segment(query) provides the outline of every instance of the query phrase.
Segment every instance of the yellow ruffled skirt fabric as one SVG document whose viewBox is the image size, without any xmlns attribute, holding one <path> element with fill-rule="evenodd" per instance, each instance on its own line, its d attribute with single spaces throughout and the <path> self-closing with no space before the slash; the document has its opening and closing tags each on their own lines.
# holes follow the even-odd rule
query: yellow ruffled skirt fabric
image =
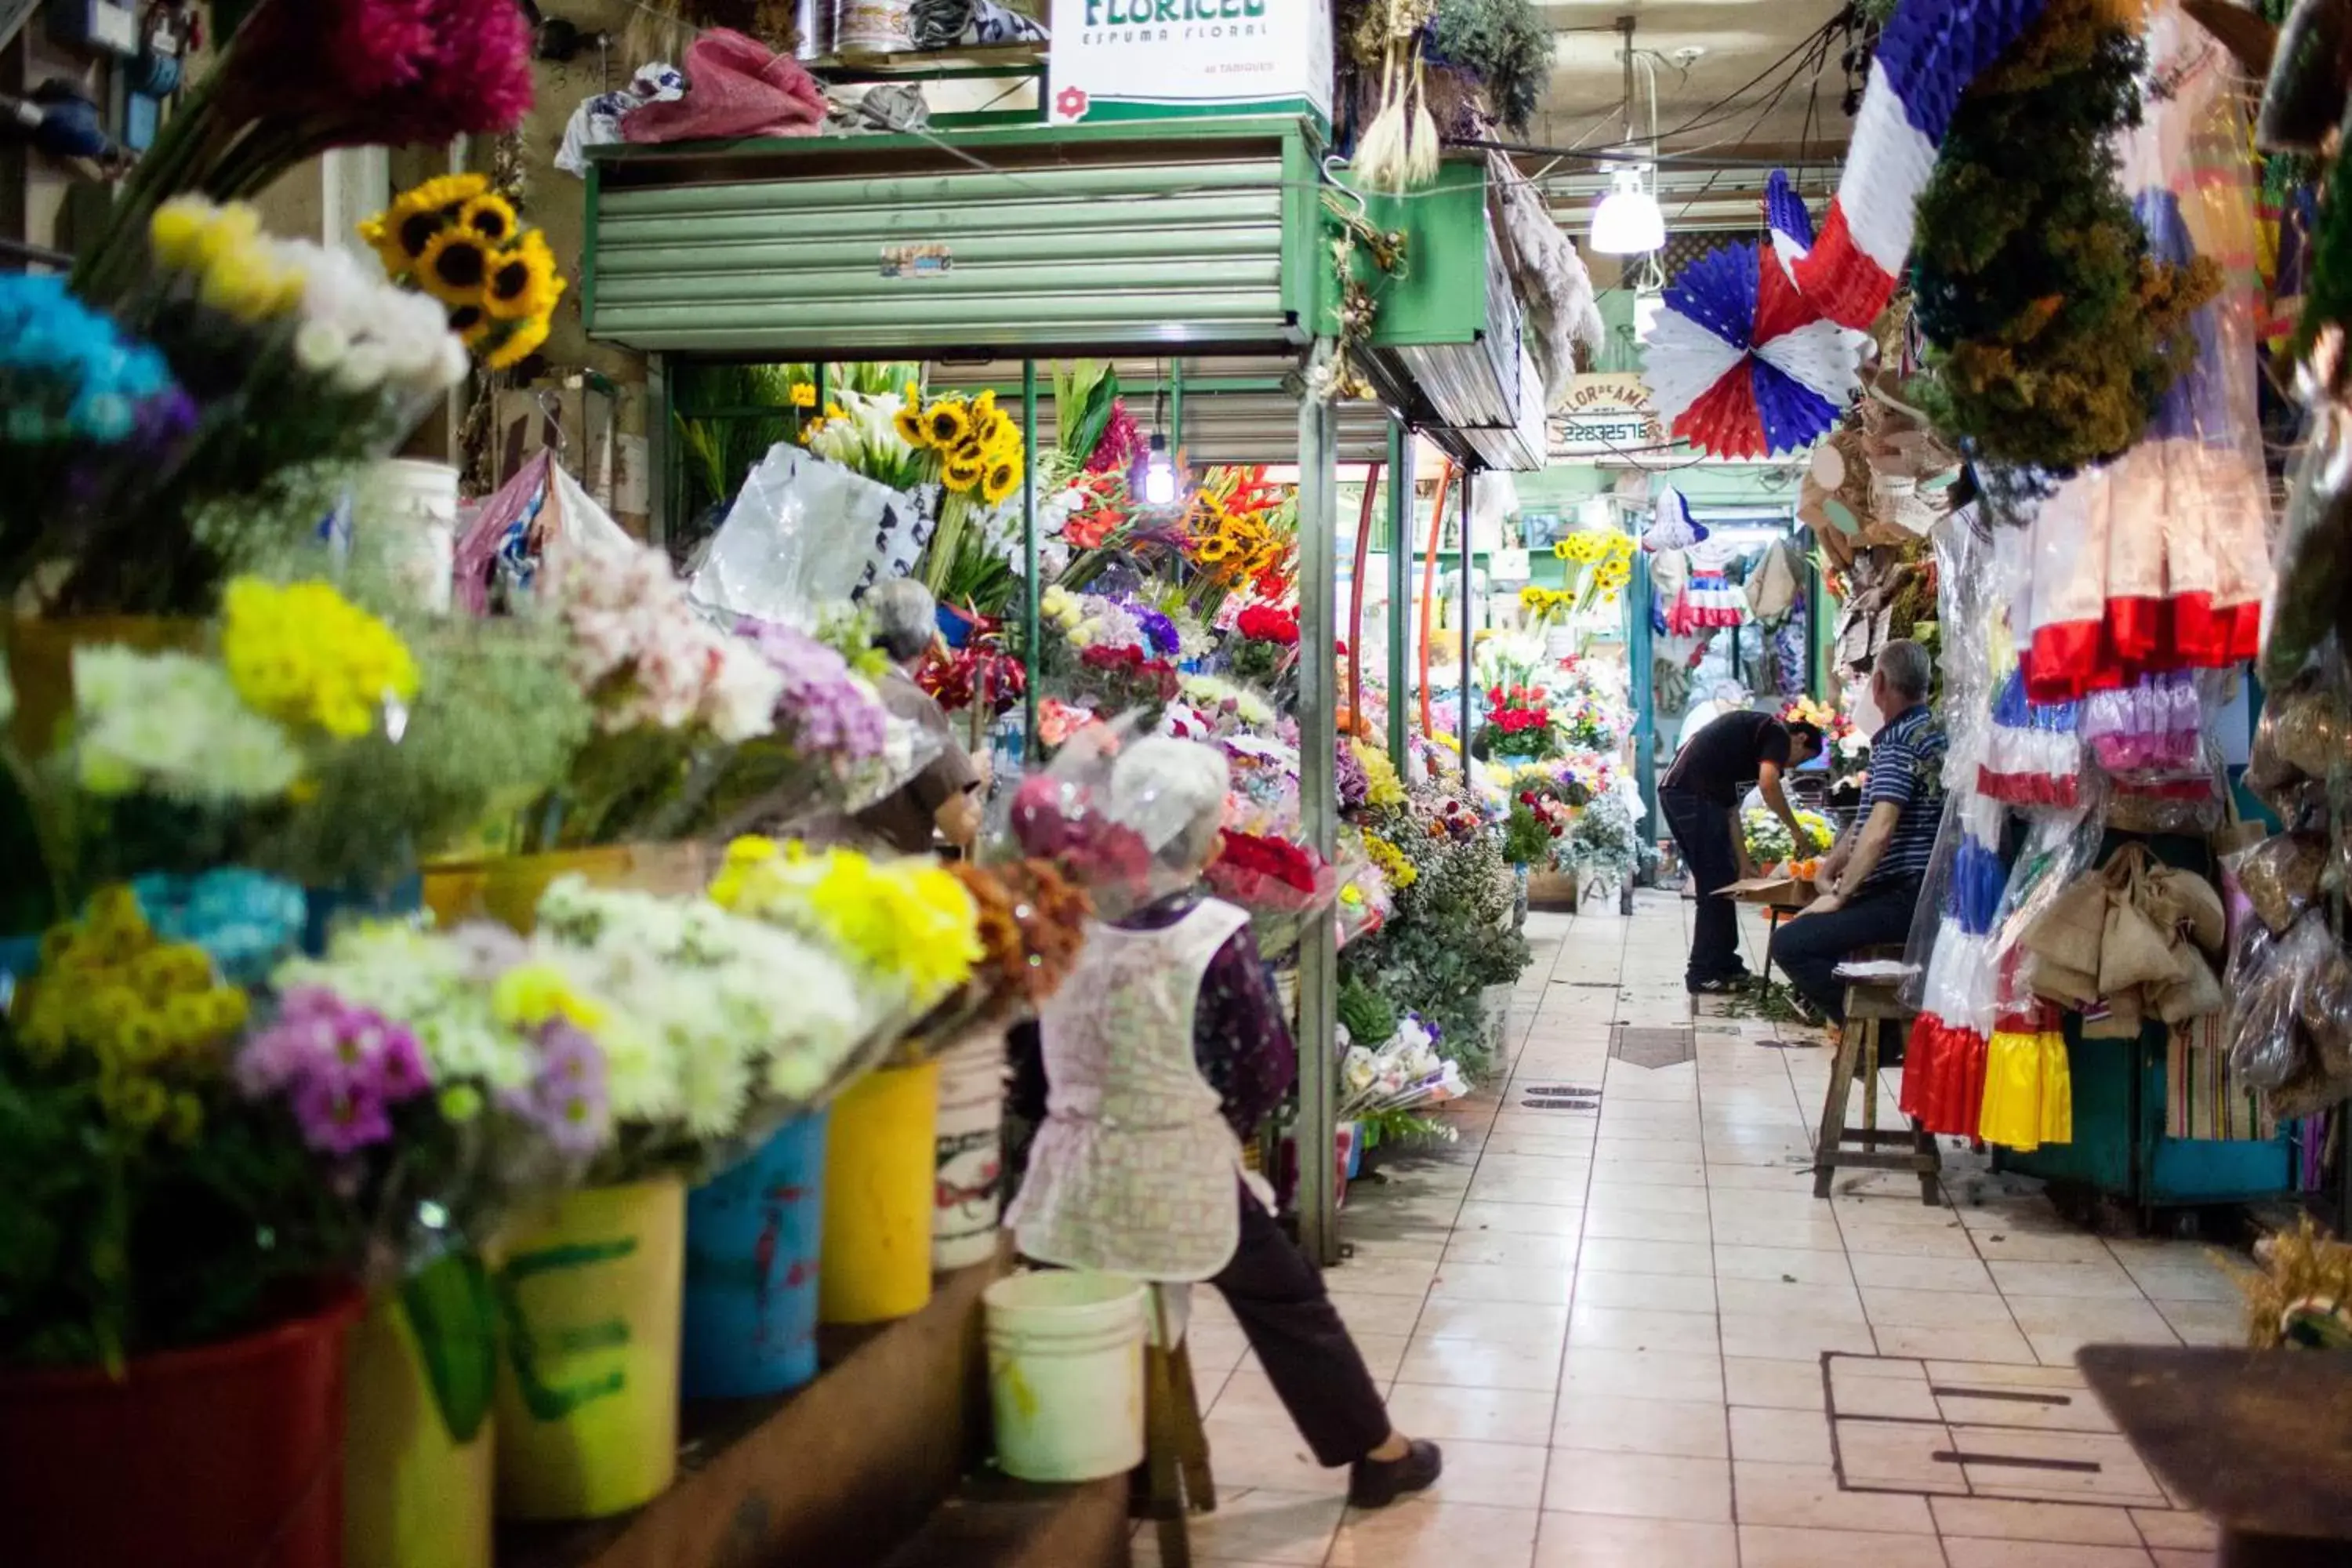
<svg viewBox="0 0 2352 1568">
<path fill-rule="evenodd" d="M 2067 1047 L 2063 1034 L 2055 1029 L 2038 1032 L 1995 1031 L 1990 1041 L 1984 1096 L 1979 1131 L 1985 1142 L 2021 1151 L 2031 1151 L 2045 1143 L 2066 1143 L 2072 1139 L 2071 1072 Z"/>
</svg>

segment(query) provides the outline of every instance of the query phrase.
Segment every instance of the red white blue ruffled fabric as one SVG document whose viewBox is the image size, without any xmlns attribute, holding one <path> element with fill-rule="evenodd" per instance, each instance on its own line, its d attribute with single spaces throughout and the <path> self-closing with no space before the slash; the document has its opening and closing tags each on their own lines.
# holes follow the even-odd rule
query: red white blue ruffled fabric
<svg viewBox="0 0 2352 1568">
<path fill-rule="evenodd" d="M 1881 34 L 1838 191 L 1818 237 L 1783 180 L 1767 197 L 1772 246 L 1737 245 L 1716 250 L 1686 268 L 1667 289 L 1663 310 L 1646 337 L 1645 375 L 1660 414 L 1675 435 L 1717 456 L 1755 458 L 1799 449 L 1825 435 L 1854 389 L 1859 332 L 1874 321 L 1895 291 L 1915 234 L 1914 204 L 1928 182 L 1954 110 L 1966 87 L 2038 17 L 2047 0 L 1904 0 Z"/>
<path fill-rule="evenodd" d="M 2021 672 L 2011 671 L 1996 699 L 1977 778 L 1979 793 L 2014 806 L 2072 808 L 2080 801 L 2083 758 L 2082 711 L 2079 703 L 2037 704 L 2028 700 Z"/>
</svg>

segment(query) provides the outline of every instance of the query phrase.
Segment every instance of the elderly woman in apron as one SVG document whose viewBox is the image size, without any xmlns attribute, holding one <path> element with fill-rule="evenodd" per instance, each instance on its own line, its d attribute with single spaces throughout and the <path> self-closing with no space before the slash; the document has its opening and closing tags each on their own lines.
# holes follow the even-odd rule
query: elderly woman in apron
<svg viewBox="0 0 2352 1568">
<path fill-rule="evenodd" d="M 1017 1097 L 1045 1109 L 1024 1184 L 1008 1216 L 1023 1252 L 1037 1261 L 1164 1282 L 1208 1282 L 1223 1293 L 1280 1399 L 1320 1464 L 1351 1466 L 1349 1501 L 1377 1509 L 1435 1482 L 1442 1464 L 1436 1446 L 1399 1434 L 1316 1268 L 1278 1227 L 1265 1184 L 1244 1170 L 1241 1143 L 1288 1089 L 1297 1060 L 1286 1019 L 1241 910 L 1199 893 L 1200 874 L 1215 854 L 1228 777 L 1223 755 L 1193 742 L 1150 737 L 1129 745 L 1111 769 L 1109 814 L 1152 849 L 1156 896 L 1117 919 L 1092 925 L 1078 967 L 1045 1008 L 1030 1051 L 1016 1042 Z"/>
</svg>

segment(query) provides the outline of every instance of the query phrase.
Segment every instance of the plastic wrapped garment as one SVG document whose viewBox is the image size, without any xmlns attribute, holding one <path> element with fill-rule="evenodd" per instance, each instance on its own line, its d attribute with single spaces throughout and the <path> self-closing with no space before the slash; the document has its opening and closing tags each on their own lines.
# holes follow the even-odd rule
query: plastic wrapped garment
<svg viewBox="0 0 2352 1568">
<path fill-rule="evenodd" d="M 2116 461 L 2066 479 L 2042 506 L 2033 526 L 2035 562 L 2025 668 L 2029 693 L 2036 701 L 2063 701 L 2127 682 L 2144 671 L 2227 667 L 2257 653 L 2261 605 L 2270 588 L 2269 503 L 2256 400 L 2259 303 L 2253 175 L 2224 53 L 2169 3 L 2154 9 L 2147 36 L 2151 77 L 2170 90 L 2150 94 L 2143 123 L 2124 144 L 2124 177 L 2157 258 L 2172 261 L 2210 257 L 2224 269 L 2222 292 L 2192 319 L 2195 361 L 2173 384 L 2142 442 Z"/>
<path fill-rule="evenodd" d="M 1971 790 L 1953 795 L 1926 887 L 1936 891 L 1915 927 L 1910 953 L 1915 965 L 1926 955 L 1901 1088 L 1900 1109 L 1932 1132 L 1973 1137 L 1982 1098 L 1989 1037 L 1995 1021 L 1995 931 L 2009 877 L 2000 851 L 2006 815 L 2000 804 Z"/>
<path fill-rule="evenodd" d="M 1740 626 L 1748 617 L 1748 606 L 1742 592 L 1730 586 L 1727 574 L 1721 569 L 1694 568 L 1687 584 L 1675 601 L 1667 615 L 1667 628 L 1675 635 L 1689 635 L 1702 630 Z"/>
<path fill-rule="evenodd" d="M 729 614 L 805 628 L 821 606 L 859 597 L 876 584 L 908 574 L 936 525 L 927 494 L 898 491 L 789 443 L 778 443 L 751 473 L 688 583 L 697 601 Z"/>
<path fill-rule="evenodd" d="M 2021 1012 L 2003 1016 L 1989 1042 L 1982 1109 L 1978 1133 L 1987 1142 L 2023 1152 L 2072 1141 L 2071 1064 L 2058 1008 L 2045 1002 Z"/>
<path fill-rule="evenodd" d="M 1983 794 L 2019 807 L 2053 806 L 2071 810 L 2080 801 L 2082 784 L 2081 705 L 2077 703 L 2041 704 L 2028 700 L 2022 672 L 2013 672 L 2000 689 L 1978 774 L 1977 786 Z"/>
</svg>

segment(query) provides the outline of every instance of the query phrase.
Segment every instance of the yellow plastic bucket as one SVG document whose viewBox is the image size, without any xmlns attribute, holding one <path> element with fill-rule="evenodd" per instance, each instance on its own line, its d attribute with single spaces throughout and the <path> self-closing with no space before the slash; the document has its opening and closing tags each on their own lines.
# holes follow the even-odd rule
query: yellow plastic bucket
<svg viewBox="0 0 2352 1568">
<path fill-rule="evenodd" d="M 347 1341 L 348 1413 L 345 1441 L 344 1568 L 488 1568 L 492 1562 L 493 1426 L 486 1422 L 465 1442 L 454 1438 L 432 1390 L 410 1315 L 397 1292 L 378 1299 Z"/>
<path fill-rule="evenodd" d="M 931 1297 L 939 1066 L 931 1063 L 870 1073 L 834 1104 L 827 1155 L 820 1276 L 820 1320 L 827 1324 L 863 1324 L 899 1319 L 919 1310 Z"/>
<path fill-rule="evenodd" d="M 682 1180 L 667 1178 L 627 1185 L 587 1189 L 564 1195 L 545 1215 L 509 1237 L 496 1282 L 503 1330 L 496 1415 L 497 1510 L 502 1517 L 529 1520 L 595 1519 L 639 1508 L 659 1495 L 674 1478 L 677 1457 L 686 1189 Z"/>
</svg>

